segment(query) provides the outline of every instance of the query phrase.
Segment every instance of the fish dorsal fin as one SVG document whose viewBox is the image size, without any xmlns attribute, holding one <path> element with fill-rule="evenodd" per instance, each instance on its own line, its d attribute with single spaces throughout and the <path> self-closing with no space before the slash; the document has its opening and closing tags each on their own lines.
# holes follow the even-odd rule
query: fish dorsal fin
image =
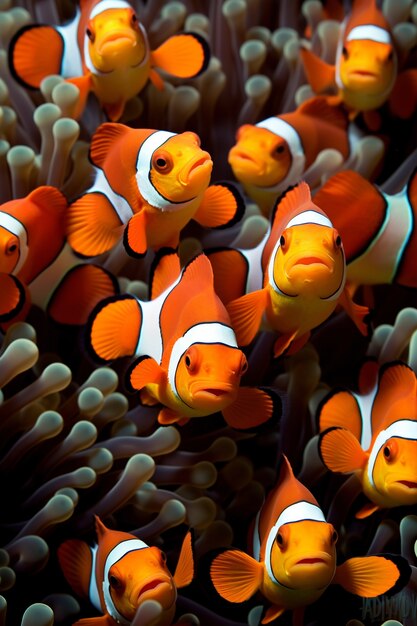
<svg viewBox="0 0 417 626">
<path fill-rule="evenodd" d="M 263 577 L 263 568 L 262 564 L 243 552 L 238 550 L 228 550 L 216 557 L 211 564 L 210 575 L 213 583 L 216 589 L 221 596 L 231 602 L 240 603 L 248 599 L 257 592 L 261 585 Z"/>
<path fill-rule="evenodd" d="M 360 442 L 362 434 L 362 416 L 358 402 L 353 393 L 347 390 L 334 390 L 322 400 L 318 410 L 318 415 L 319 429 L 321 432 L 332 427 L 340 427 L 348 429 L 356 438 Z"/>
<path fill-rule="evenodd" d="M 176 251 L 169 249 L 163 249 L 158 252 L 153 263 L 151 282 L 151 299 L 154 299 L 162 293 L 177 280 L 181 272 L 180 260 Z"/>
<path fill-rule="evenodd" d="M 104 164 L 110 150 L 114 149 L 115 142 L 126 137 L 130 130 L 126 125 L 113 122 L 108 122 L 101 124 L 93 136 L 90 149 L 90 156 L 93 163 L 98 167 L 103 167 Z"/>
<path fill-rule="evenodd" d="M 288 189 L 278 199 L 273 210 L 272 225 L 273 231 L 278 226 L 278 222 L 283 228 L 290 220 L 294 216 L 299 213 L 302 206 L 307 204 L 312 205 L 311 194 L 309 185 L 305 181 L 301 181 L 300 183 Z"/>
<path fill-rule="evenodd" d="M 356 557 L 349 559 L 337 567 L 333 582 L 338 584 L 351 593 L 363 597 L 375 597 L 385 593 L 393 589 L 402 578 L 407 578 L 407 565 L 409 572 L 410 569 L 405 560 L 390 555 L 378 556 Z"/>
<path fill-rule="evenodd" d="M 71 539 L 64 542 L 58 547 L 58 560 L 65 577 L 75 592 L 81 597 L 88 597 L 89 584 L 92 566 L 92 556 L 90 548 L 84 541 Z"/>
<path fill-rule="evenodd" d="M 392 422 L 402 418 L 413 419 L 417 419 L 417 381 L 415 373 L 406 363 L 400 362 L 396 362 L 388 364 L 380 370 L 378 389 L 372 409 L 372 430 L 374 434 L 378 432 Z"/>
<path fill-rule="evenodd" d="M 51 212 L 64 212 L 67 208 L 68 205 L 67 200 L 61 191 L 54 187 L 50 186 L 40 186 L 31 192 L 28 197 L 28 198 L 41 208 Z"/>
<path fill-rule="evenodd" d="M 334 427 L 326 430 L 320 434 L 318 445 L 320 455 L 325 466 L 330 470 L 334 472 L 351 473 L 364 467 L 368 458 L 368 456 L 361 446 L 358 440 L 347 428 Z"/>
<path fill-rule="evenodd" d="M 334 106 L 328 103 L 327 97 L 317 96 L 307 100 L 298 107 L 297 111 L 305 115 L 319 119 L 345 130 L 348 125 L 348 118 L 341 107 Z"/>
<path fill-rule="evenodd" d="M 375 186 L 353 170 L 347 170 L 331 177 L 314 196 L 314 201 L 327 215 L 339 233 L 342 239 L 347 262 L 351 261 L 365 252 L 376 236 L 383 224 L 385 219 L 387 203 L 385 199 Z M 361 228 L 353 228 L 354 224 L 360 224 Z M 362 219 L 366 213 L 366 220 Z M 349 207 L 348 212 L 345 207 Z"/>
<path fill-rule="evenodd" d="M 184 539 L 178 561 L 173 578 L 177 588 L 181 588 L 190 584 L 194 575 L 194 563 L 192 547 L 192 535 L 189 530 Z"/>
</svg>

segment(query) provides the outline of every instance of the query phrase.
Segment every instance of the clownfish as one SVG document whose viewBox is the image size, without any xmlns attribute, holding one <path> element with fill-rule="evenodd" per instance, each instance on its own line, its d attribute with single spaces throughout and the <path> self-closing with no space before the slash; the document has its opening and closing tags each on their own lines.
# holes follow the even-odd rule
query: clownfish
<svg viewBox="0 0 417 626">
<path fill-rule="evenodd" d="M 157 547 L 151 547 L 134 535 L 126 532 L 111 530 L 105 526 L 98 516 L 94 516 L 98 543 L 91 547 L 85 542 L 77 539 L 64 541 L 58 548 L 58 559 L 62 570 L 67 580 L 73 589 L 79 596 L 90 600 L 92 604 L 103 616 L 78 620 L 73 626 L 130 626 L 139 607 L 147 600 L 151 599 L 159 602 L 163 609 L 160 619 L 156 622 L 151 622 L 156 626 L 170 626 L 174 617 L 176 608 L 177 589 L 189 585 L 195 575 L 190 532 L 185 536 L 174 575 L 168 569 L 164 553 Z"/>
<path fill-rule="evenodd" d="M 89 346 L 95 356 L 107 361 L 124 356 L 136 357 L 127 372 L 127 386 L 132 390 L 139 390 L 141 401 L 149 406 L 161 403 L 163 407 L 158 414 L 158 422 L 165 425 L 177 422 L 184 425 L 190 418 L 206 416 L 221 411 L 227 423 L 235 428 L 247 428 L 259 425 L 269 419 L 278 409 L 279 398 L 264 389 L 238 387 L 248 365 L 246 358 L 238 346 L 226 309 L 214 291 L 212 270 L 209 260 L 202 254 L 196 257 L 181 271 L 178 254 L 168 252 L 160 258 L 151 281 L 151 301 L 144 302 L 133 296 L 127 295 L 106 299 L 98 305 L 90 317 L 87 334 Z"/>
<path fill-rule="evenodd" d="M 264 215 L 268 216 L 277 196 L 301 179 L 308 180 L 309 172 L 313 172 L 316 181 L 326 172 L 317 170 L 316 160 L 320 152 L 327 149 L 337 150 L 342 156 L 345 162 L 352 153 L 357 139 L 349 125 L 348 117 L 342 108 L 329 105 L 325 97 L 313 97 L 303 103 L 294 111 L 265 119 L 255 125 L 245 124 L 238 129 L 235 144 L 228 153 L 228 161 L 236 178 L 243 186 L 247 194 L 259 207 Z"/>
<path fill-rule="evenodd" d="M 195 77 L 206 69 L 210 56 L 207 42 L 200 35 L 193 33 L 183 33 L 172 36 L 155 50 L 151 52 L 146 32 L 130 3 L 123 0 L 82 0 L 73 20 L 61 26 L 39 25 L 25 26 L 16 33 L 9 47 L 9 66 L 16 79 L 27 88 L 38 89 L 43 79 L 52 74 L 60 74 L 81 91 L 76 117 L 81 116 L 90 92 L 95 94 L 110 121 L 117 121 L 123 114 L 126 102 L 138 94 L 150 79 L 157 88 L 162 89 L 164 85 L 163 78 L 152 68 L 158 68 L 175 77 L 184 78 Z"/>
<path fill-rule="evenodd" d="M 274 356 L 278 358 L 285 350 L 289 354 L 299 350 L 309 339 L 310 331 L 328 318 L 339 303 L 345 309 L 361 332 L 366 335 L 367 329 L 364 319 L 368 312 L 368 308 L 353 303 L 345 286 L 346 263 L 341 237 L 324 211 L 312 201 L 309 187 L 304 181 L 283 194 L 276 204 L 271 220 L 272 225 L 261 242 L 253 249 L 217 249 L 205 250 L 213 266 L 216 291 L 226 305 L 240 346 L 249 345 L 262 325 L 280 334 L 274 345 Z"/>
<path fill-rule="evenodd" d="M 314 92 L 318 94 L 336 92 L 338 97 L 347 107 L 352 117 L 359 112 L 364 112 L 371 128 L 375 123 L 371 121 L 374 117 L 371 112 L 381 107 L 389 98 L 393 90 L 397 77 L 397 56 L 390 26 L 374 0 L 354 0 L 351 13 L 343 23 L 341 28 L 334 65 L 328 64 L 309 50 L 302 47 L 300 53 L 306 76 Z"/>
<path fill-rule="evenodd" d="M 352 294 L 359 285 L 371 285 L 395 283 L 407 287 L 417 288 L 417 273 L 415 262 L 417 251 L 417 232 L 415 226 L 417 215 L 417 171 L 413 172 L 408 181 L 398 194 L 391 195 L 384 193 L 357 173 L 350 170 L 333 175 L 317 193 L 314 198 L 330 218 L 341 235 L 344 244 L 347 266 L 347 283 Z M 361 228 L 356 227 L 360 222 Z"/>
<path fill-rule="evenodd" d="M 86 256 L 95 256 L 111 250 L 121 237 L 122 228 L 126 226 L 123 237 L 125 247 L 128 253 L 134 256 L 144 255 L 148 248 L 174 247 L 178 245 L 180 231 L 192 218 L 205 227 L 214 227 L 230 225 L 239 219 L 244 210 L 243 201 L 234 189 L 225 183 L 209 186 L 213 163 L 208 152 L 201 149 L 199 137 L 193 132 L 176 133 L 146 129 L 133 129 L 118 123 L 103 123 L 94 134 L 90 150 L 90 157 L 96 168 L 95 180 L 91 188 L 69 206 L 67 227 L 69 245 L 79 254 Z"/>
<path fill-rule="evenodd" d="M 265 624 L 277 619 L 284 611 L 290 609 L 302 614 L 304 607 L 316 601 L 330 584 L 338 584 L 351 593 L 365 597 L 374 597 L 406 584 L 411 569 L 405 559 L 391 559 L 390 555 L 348 558 L 342 565 L 336 566 L 336 548 L 337 534 L 332 524 L 328 523 L 314 496 L 294 475 L 288 460 L 283 456 L 277 485 L 270 491 L 249 532 L 250 555 L 237 549 L 227 550 L 214 558 L 210 568 L 211 579 L 218 593 L 229 602 L 241 603 L 251 598 L 258 590 L 269 604 L 260 623 Z"/>
<path fill-rule="evenodd" d="M 50 186 L 40 186 L 23 198 L 9 201 L 0 206 L 0 323 L 4 325 L 25 318 L 32 303 L 44 309 L 56 321 L 67 324 L 82 324 L 86 322 L 88 314 L 102 298 L 118 293 L 119 289 L 115 278 L 102 268 L 91 264 L 82 264 L 65 244 L 67 200 L 59 190 Z"/>
<path fill-rule="evenodd" d="M 363 492 L 370 501 L 355 516 L 361 520 L 381 508 L 388 508 L 417 503 L 417 382 L 415 372 L 403 362 L 387 363 L 380 368 L 377 379 L 374 383 L 365 385 L 358 394 L 347 390 L 336 390 L 324 398 L 318 410 L 319 428 L 321 432 L 319 439 L 319 450 L 323 461 L 327 468 L 334 472 L 355 473 L 360 481 Z"/>
</svg>

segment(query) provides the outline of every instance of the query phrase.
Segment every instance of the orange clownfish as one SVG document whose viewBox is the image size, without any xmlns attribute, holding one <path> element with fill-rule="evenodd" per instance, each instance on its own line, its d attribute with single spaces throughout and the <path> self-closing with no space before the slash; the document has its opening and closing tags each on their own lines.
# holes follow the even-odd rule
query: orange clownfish
<svg viewBox="0 0 417 626">
<path fill-rule="evenodd" d="M 397 78 L 397 56 L 390 27 L 382 12 L 376 5 L 375 0 L 354 0 L 352 12 L 342 25 L 336 54 L 335 65 L 331 65 L 325 62 L 308 49 L 301 48 L 300 53 L 306 75 L 313 90 L 318 94 L 337 90 L 338 96 L 353 114 L 372 111 L 383 105 L 390 96 Z"/>
<path fill-rule="evenodd" d="M 268 328 L 280 334 L 274 345 L 274 356 L 278 356 L 288 349 L 290 354 L 301 348 L 309 339 L 310 331 L 328 318 L 339 304 L 343 306 L 363 334 L 368 334 L 364 318 L 368 312 L 367 308 L 353 303 L 345 287 L 346 264 L 341 237 L 324 211 L 312 202 L 309 187 L 304 181 L 286 192 L 277 202 L 271 220 L 272 226 L 257 247 L 248 250 L 236 249 L 206 250 L 213 266 L 216 291 L 226 304 L 239 345 L 245 346 L 252 341 L 263 323 Z"/>
<path fill-rule="evenodd" d="M 4 325 L 25 318 L 32 303 L 44 309 L 56 321 L 69 324 L 83 324 L 96 303 L 105 297 L 119 292 L 116 280 L 102 268 L 91 264 L 82 264 L 65 244 L 67 200 L 59 190 L 50 186 L 40 186 L 23 198 L 9 201 L 0 206 L 0 323 Z"/>
<path fill-rule="evenodd" d="M 404 558 L 391 560 L 389 556 L 354 557 L 336 567 L 336 548 L 337 534 L 333 526 L 327 522 L 323 513 L 311 492 L 295 478 L 289 462 L 284 455 L 281 465 L 278 484 L 268 495 L 253 524 L 250 542 L 251 556 L 240 550 L 228 550 L 216 557 L 211 564 L 210 575 L 217 592 L 228 601 L 240 603 L 251 598 L 258 590 L 270 604 L 260 623 L 265 624 L 277 619 L 285 610 L 292 609 L 302 614 L 304 607 L 316 601 L 331 583 L 339 584 L 346 590 L 359 596 L 372 597 L 391 591 L 397 585 L 402 586 L 410 574 L 410 568 Z"/>
<path fill-rule="evenodd" d="M 162 403 L 163 407 L 157 419 L 161 424 L 186 423 L 190 418 L 206 416 L 221 411 L 228 424 L 239 429 L 256 426 L 268 420 L 278 408 L 280 400 L 265 390 L 239 387 L 240 380 L 247 368 L 247 359 L 238 347 L 227 311 L 214 291 L 212 270 L 209 260 L 202 254 L 196 257 L 181 271 L 178 255 L 174 252 L 163 255 L 154 273 L 151 285 L 151 301 L 145 302 L 129 295 L 106 299 L 98 305 L 89 322 L 89 342 L 94 355 L 104 360 L 133 355 L 136 359 L 127 372 L 128 387 L 140 391 L 141 402 L 151 405 Z"/>
<path fill-rule="evenodd" d="M 340 233 L 344 244 L 347 266 L 347 281 L 352 294 L 359 285 L 371 285 L 397 283 L 406 287 L 417 288 L 417 271 L 415 261 L 417 253 L 417 231 L 415 226 L 417 218 L 417 171 L 413 172 L 407 183 L 398 194 L 392 195 L 384 193 L 357 173 L 350 170 L 333 175 L 315 195 L 315 199 L 330 218 Z"/>
<path fill-rule="evenodd" d="M 329 105 L 325 97 L 313 97 L 299 106 L 295 111 L 268 118 L 254 125 L 245 124 L 238 129 L 236 136 L 236 143 L 229 152 L 228 160 L 236 178 L 243 186 L 249 197 L 256 202 L 264 215 L 268 216 L 278 195 L 302 179 L 309 181 L 309 174 L 313 175 L 315 183 L 325 173 L 322 168 L 317 168 L 316 159 L 321 151 L 328 149 L 338 150 L 345 162 L 353 151 L 357 138 L 349 127 L 349 120 L 343 108 Z"/>
<path fill-rule="evenodd" d="M 76 117 L 81 116 L 90 92 L 94 92 L 110 121 L 117 121 L 123 114 L 126 102 L 139 93 L 150 79 L 159 89 L 163 88 L 163 79 L 153 68 L 158 68 L 176 77 L 192 78 L 204 71 L 209 61 L 209 50 L 207 42 L 199 35 L 194 33 L 184 33 L 172 36 L 154 51 L 150 50 L 146 32 L 130 3 L 123 0 L 81 0 L 74 19 L 63 26 L 35 25 L 25 26 L 16 33 L 9 48 L 9 65 L 14 76 L 26 87 L 37 89 L 46 76 L 59 73 L 80 89 L 80 98 Z"/>
<path fill-rule="evenodd" d="M 364 518 L 381 508 L 417 504 L 417 382 L 415 372 L 404 363 L 395 362 L 387 364 L 380 368 L 377 381 L 356 393 L 346 390 L 338 390 L 324 398 L 319 409 L 319 450 L 325 466 L 333 472 L 355 473 L 360 481 L 364 493 L 370 501 L 356 514 L 356 518 Z"/>
<path fill-rule="evenodd" d="M 127 226 L 124 232 L 124 245 L 131 256 L 145 255 L 147 248 L 176 247 L 179 241 L 179 233 L 192 218 L 205 227 L 215 227 L 229 225 L 239 219 L 244 209 L 241 197 L 227 183 L 209 186 L 213 163 L 209 154 L 201 149 L 199 137 L 193 132 L 176 133 L 146 129 L 133 129 L 121 124 L 104 122 L 94 134 L 90 150 L 90 157 L 96 168 L 96 176 L 92 187 L 70 206 L 68 214 L 68 242 L 75 251 L 84 256 L 95 256 L 110 250 L 121 238 L 122 227 Z"/>
<path fill-rule="evenodd" d="M 58 559 L 62 570 L 70 585 L 79 596 L 89 599 L 93 605 L 103 616 L 78 620 L 73 626 L 130 626 L 139 607 L 147 600 L 156 600 L 162 607 L 162 614 L 158 622 L 151 622 L 156 626 L 170 626 L 174 617 L 176 608 L 177 589 L 190 584 L 194 574 L 194 567 L 190 532 L 187 533 L 182 545 L 175 573 L 171 574 L 167 567 L 164 553 L 158 547 L 150 547 L 144 542 L 132 534 L 108 529 L 96 515 L 95 524 L 98 541 L 97 545 L 90 547 L 86 542 L 79 540 L 68 540 L 63 542 L 58 549 Z"/>
</svg>

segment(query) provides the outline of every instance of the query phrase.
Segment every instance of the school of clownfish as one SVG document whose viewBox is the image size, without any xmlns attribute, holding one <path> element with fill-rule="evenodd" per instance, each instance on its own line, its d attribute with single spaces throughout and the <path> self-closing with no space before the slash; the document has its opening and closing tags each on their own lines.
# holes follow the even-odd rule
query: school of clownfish
<svg viewBox="0 0 417 626">
<path fill-rule="evenodd" d="M 14 188 L 11 199 L 0 205 L 0 327 L 3 338 L 40 309 L 52 331 L 77 337 L 78 358 L 92 368 L 110 365 L 122 374 L 121 387 L 131 403 L 156 412 L 153 428 L 174 426 L 181 432 L 209 432 L 212 421 L 236 434 L 236 442 L 247 442 L 250 461 L 258 465 L 264 439 L 277 442 L 273 462 L 274 480 L 266 480 L 264 499 L 244 529 L 235 529 L 238 547 L 231 541 L 206 554 L 199 564 L 193 545 L 199 529 L 185 529 L 178 547 L 176 568 L 168 567 L 165 552 L 130 532 L 136 521 L 117 528 L 113 517 L 92 509 L 78 536 L 62 537 L 54 556 L 65 582 L 90 613 L 66 619 L 77 626 L 224 624 L 346 624 L 344 614 L 309 618 L 309 607 L 320 606 L 322 595 L 331 604 L 333 584 L 342 588 L 346 607 L 352 598 L 380 598 L 415 590 L 417 561 L 399 549 L 390 535 L 389 550 L 372 550 L 367 523 L 377 517 L 381 525 L 397 514 L 412 518 L 417 502 L 417 382 L 413 360 L 404 356 L 414 327 L 407 329 L 391 359 L 370 348 L 377 343 L 375 317 L 393 319 L 379 290 L 395 288 L 412 308 L 417 285 L 416 254 L 417 175 L 415 154 L 395 155 L 399 175 L 390 186 L 375 183 L 391 166 L 390 123 L 412 138 L 417 107 L 417 66 L 413 54 L 417 38 L 417 4 L 403 2 L 403 39 L 374 0 L 354 0 L 348 11 L 337 1 L 310 4 L 297 56 L 307 81 L 296 104 L 285 112 L 262 116 L 265 107 L 241 112 L 234 145 L 222 148 L 231 178 L 211 183 L 217 160 L 204 148 L 191 118 L 180 132 L 171 131 L 165 117 L 156 128 L 142 128 L 139 115 L 125 121 L 132 99 L 150 89 L 162 95 L 169 82 L 203 80 L 213 61 L 209 36 L 191 30 L 172 34 L 156 46 L 151 46 L 139 10 L 126 0 L 81 0 L 70 20 L 58 26 L 31 21 L 15 31 L 7 47 L 9 82 L 37 95 L 51 75 L 61 75 L 77 95 L 70 117 L 82 126 L 91 106 L 102 113 L 88 140 L 89 172 L 77 193 L 69 197 L 64 185 L 37 184 L 25 194 Z M 313 385 L 295 397 L 284 368 L 316 350 L 318 361 L 332 351 L 330 367 L 347 356 L 346 342 L 362 352 L 347 374 L 351 386 L 337 382 L 315 390 Z M 191 585 L 200 601 L 199 575 L 210 590 L 206 603 L 220 602 L 217 618 L 193 605 L 195 615 L 178 616 L 176 600 Z M 329 22 L 338 25 L 334 59 L 318 45 L 317 30 Z M 369 540 L 363 552 L 349 551 L 349 523 Z M 339 500 L 329 501 L 328 484 L 339 493 Z M 219 500 L 216 505 L 227 520 L 227 503 Z M 311 410 L 313 426 L 301 424 Z M 349 624 L 360 624 L 357 607 Z M 343 339 L 333 330 L 341 322 Z"/>
</svg>

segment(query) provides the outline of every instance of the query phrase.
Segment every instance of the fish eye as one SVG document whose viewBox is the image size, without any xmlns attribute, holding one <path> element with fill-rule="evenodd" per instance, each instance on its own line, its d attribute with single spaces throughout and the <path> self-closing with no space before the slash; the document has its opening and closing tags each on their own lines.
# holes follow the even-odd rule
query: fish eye
<svg viewBox="0 0 417 626">
<path fill-rule="evenodd" d="M 280 241 L 280 246 L 283 247 L 285 246 L 286 242 L 285 237 L 282 235 L 281 234 Z"/>
<path fill-rule="evenodd" d="M 389 460 L 391 457 L 391 451 L 390 446 L 386 445 L 387 446 L 384 446 L 383 452 L 385 459 Z"/>
<path fill-rule="evenodd" d="M 86 30 L 86 34 L 90 41 L 93 43 L 95 39 L 95 35 L 94 33 L 91 29 L 87 27 Z"/>
<path fill-rule="evenodd" d="M 393 61 L 394 55 L 393 50 L 391 50 L 387 58 L 387 62 L 389 63 L 389 62 Z"/>
<path fill-rule="evenodd" d="M 165 552 L 163 551 L 161 551 L 161 558 L 164 563 L 168 562 L 167 561 L 167 557 Z"/>
<path fill-rule="evenodd" d="M 131 23 L 133 27 L 137 27 L 138 25 L 138 18 L 136 14 L 134 12 L 131 17 Z"/>
<path fill-rule="evenodd" d="M 191 366 L 191 360 L 189 356 L 187 355 L 186 354 L 185 360 L 185 364 L 187 368 L 190 368 Z"/>
<path fill-rule="evenodd" d="M 163 151 L 159 151 L 159 152 L 155 154 L 152 160 L 152 166 L 160 173 L 166 174 L 170 172 L 173 168 L 173 164 L 172 160 L 170 156 L 167 152 Z"/>
<path fill-rule="evenodd" d="M 242 375 L 247 372 L 248 368 L 248 363 L 246 358 L 243 354 L 242 357 L 241 370 L 240 374 Z"/>
<path fill-rule="evenodd" d="M 335 244 L 336 248 L 340 248 L 342 244 L 342 241 L 340 235 L 337 235 L 335 239 Z"/>
<path fill-rule="evenodd" d="M 332 533 L 331 539 L 332 543 L 336 543 L 338 539 L 338 533 L 334 530 Z"/>
<path fill-rule="evenodd" d="M 109 581 L 110 585 L 113 589 L 117 590 L 121 588 L 122 584 L 119 578 L 114 575 L 109 575 Z"/>
<path fill-rule="evenodd" d="M 10 256 L 14 254 L 17 250 L 17 244 L 15 243 L 11 243 L 6 249 L 5 255 Z"/>
<path fill-rule="evenodd" d="M 282 534 L 278 532 L 276 537 L 276 541 L 278 545 L 282 547 L 284 543 L 284 540 Z"/>
<path fill-rule="evenodd" d="M 347 59 L 349 55 L 348 51 L 346 47 L 343 47 L 342 50 L 342 54 L 345 59 Z"/>
<path fill-rule="evenodd" d="M 285 148 L 286 147 L 282 144 L 278 145 L 275 151 L 278 154 L 282 154 L 284 152 Z"/>
</svg>

